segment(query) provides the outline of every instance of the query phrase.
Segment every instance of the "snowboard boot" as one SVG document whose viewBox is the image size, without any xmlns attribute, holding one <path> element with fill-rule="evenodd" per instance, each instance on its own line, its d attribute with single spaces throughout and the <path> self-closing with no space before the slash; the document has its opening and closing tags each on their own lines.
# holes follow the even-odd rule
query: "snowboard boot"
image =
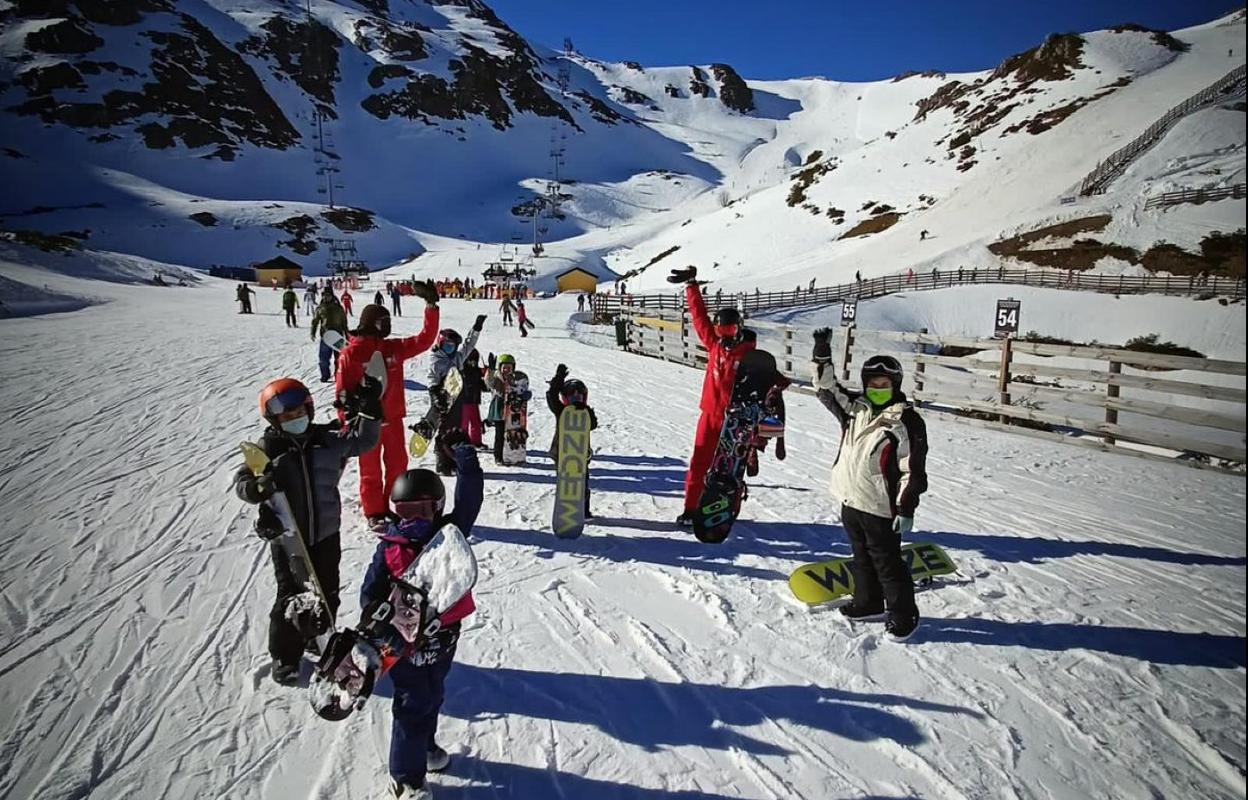
<svg viewBox="0 0 1248 800">
<path fill-rule="evenodd" d="M 693 526 L 693 521 L 692 512 L 688 511 L 684 511 L 675 520 L 677 526 L 684 528 L 689 528 Z"/>
<path fill-rule="evenodd" d="M 275 682 L 282 686 L 293 686 L 297 685 L 299 678 L 299 665 L 282 664 L 274 660 L 272 667 L 272 677 Z"/>
<path fill-rule="evenodd" d="M 876 609 L 860 608 L 851 601 L 839 607 L 839 611 L 843 617 L 850 620 L 859 621 L 880 621 L 885 619 L 885 612 L 883 608 Z"/>
<path fill-rule="evenodd" d="M 896 642 L 904 642 L 912 636 L 919 626 L 919 615 L 914 615 L 890 613 L 885 624 L 885 632 L 889 639 Z"/>
<path fill-rule="evenodd" d="M 753 447 L 751 447 L 747 456 L 746 463 L 746 475 L 749 477 L 754 477 L 758 475 L 759 471 L 758 450 Z"/>
<path fill-rule="evenodd" d="M 407 784 L 401 783 L 392 778 L 390 784 L 391 796 L 397 800 L 432 800 L 432 794 L 427 783 L 419 787 L 412 786 Z"/>
<path fill-rule="evenodd" d="M 451 759 L 449 753 L 435 743 L 429 746 L 427 753 L 427 772 L 441 772 L 447 769 Z"/>
</svg>

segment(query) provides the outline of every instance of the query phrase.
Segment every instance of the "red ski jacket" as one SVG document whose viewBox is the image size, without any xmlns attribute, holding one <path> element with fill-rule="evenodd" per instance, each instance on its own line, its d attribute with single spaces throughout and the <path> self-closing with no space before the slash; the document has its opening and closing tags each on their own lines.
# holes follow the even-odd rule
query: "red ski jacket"
<svg viewBox="0 0 1248 800">
<path fill-rule="evenodd" d="M 341 352 L 336 379 L 336 394 L 341 397 L 344 390 L 354 390 L 363 379 L 365 367 L 375 351 L 381 350 L 386 364 L 386 385 L 382 400 L 386 423 L 397 422 L 406 415 L 403 365 L 405 361 L 429 349 L 435 341 L 439 329 L 440 311 L 436 306 L 425 306 L 423 327 L 417 335 L 404 338 L 391 338 L 381 339 L 374 336 L 354 336 Z"/>
<path fill-rule="evenodd" d="M 695 332 L 708 352 L 708 362 L 701 395 L 700 408 L 703 412 L 716 416 L 722 416 L 728 405 L 736 375 L 736 370 L 741 358 L 757 346 L 754 341 L 741 341 L 731 347 L 725 347 L 720 338 L 716 335 L 713 322 L 707 312 L 701 292 L 696 285 L 687 285 L 686 290 L 686 300 Z"/>
</svg>

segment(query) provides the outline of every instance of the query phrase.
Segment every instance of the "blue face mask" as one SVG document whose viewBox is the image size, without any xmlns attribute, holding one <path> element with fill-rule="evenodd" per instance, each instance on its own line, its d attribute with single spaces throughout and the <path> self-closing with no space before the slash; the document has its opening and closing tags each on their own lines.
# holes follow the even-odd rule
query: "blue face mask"
<svg viewBox="0 0 1248 800">
<path fill-rule="evenodd" d="M 306 415 L 280 423 L 280 427 L 285 432 L 297 436 L 304 434 L 307 430 L 310 424 L 310 418 Z"/>
<path fill-rule="evenodd" d="M 450 355 L 454 354 L 457 349 L 457 345 L 447 342 L 442 345 L 442 350 L 446 355 Z"/>
</svg>

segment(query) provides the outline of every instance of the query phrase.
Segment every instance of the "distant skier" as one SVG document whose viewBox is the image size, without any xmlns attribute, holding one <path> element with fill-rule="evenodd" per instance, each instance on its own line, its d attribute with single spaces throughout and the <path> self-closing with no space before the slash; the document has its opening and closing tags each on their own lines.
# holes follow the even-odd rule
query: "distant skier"
<svg viewBox="0 0 1248 800">
<path fill-rule="evenodd" d="M 304 311 L 305 315 L 310 316 L 315 313 L 318 301 L 318 295 L 316 285 L 309 283 L 305 289 L 303 298 L 304 304 Z"/>
<path fill-rule="evenodd" d="M 380 289 L 375 292 L 373 300 L 373 304 L 385 307 L 385 297 Z"/>
<path fill-rule="evenodd" d="M 839 383 L 831 358 L 830 329 L 817 329 L 812 357 L 812 376 L 818 397 L 840 422 L 843 432 L 832 470 L 831 491 L 842 502 L 841 517 L 854 554 L 854 599 L 839 611 L 850 619 L 875 617 L 887 611 L 885 631 L 893 640 L 909 639 L 920 623 L 911 578 L 900 551 L 901 537 L 911 532 L 920 496 L 927 488 L 926 461 L 928 448 L 925 424 L 901 390 L 903 371 L 899 362 L 888 354 L 870 357 L 861 368 L 862 393 L 849 390 Z"/>
<path fill-rule="evenodd" d="M 404 376 L 404 362 L 429 349 L 437 335 L 440 318 L 437 290 L 430 281 L 416 284 L 416 295 L 426 301 L 423 324 L 419 335 L 391 340 L 391 317 L 383 305 L 371 305 L 365 307 L 348 346 L 342 352 L 336 379 L 336 395 L 341 398 L 347 388 L 358 383 L 372 354 L 380 350 L 386 361 L 387 379 L 383 401 L 386 419 L 378 446 L 361 457 L 359 482 L 362 510 L 372 526 L 383 526 L 392 516 L 389 507 L 390 490 L 398 476 L 405 470 L 408 462 L 404 418 L 406 414 Z"/>
<path fill-rule="evenodd" d="M 345 312 L 331 291 L 326 291 L 312 318 L 311 325 L 311 339 L 318 342 L 318 335 L 328 331 L 337 331 L 346 339 L 348 330 L 348 322 Z M 319 341 L 318 360 L 321 382 L 327 383 L 333 380 L 333 375 L 337 368 L 339 355 L 323 341 Z M 331 356 L 334 367 L 332 372 L 330 368 Z"/>
<path fill-rule="evenodd" d="M 397 283 L 390 288 L 390 295 L 392 306 L 392 313 L 396 316 L 402 316 L 401 306 L 402 294 Z"/>
<path fill-rule="evenodd" d="M 298 298 L 293 288 L 288 287 L 282 295 L 282 306 L 285 313 L 285 320 L 287 327 L 298 327 L 297 320 L 297 314 Z"/>
<path fill-rule="evenodd" d="M 353 298 L 349 290 L 344 289 L 341 296 L 341 304 L 347 316 L 349 317 L 353 316 L 352 306 L 353 304 Z"/>
<path fill-rule="evenodd" d="M 265 386 L 259 397 L 260 411 L 268 426 L 260 443 L 271 460 L 268 470 L 257 477 L 246 465 L 237 471 L 233 482 L 236 495 L 249 504 L 259 504 L 280 491 L 284 493 L 310 555 L 309 568 L 315 572 L 331 612 L 335 615 L 339 604 L 339 579 L 341 502 L 338 486 L 346 460 L 376 448 L 381 428 L 381 387 L 376 380 L 362 378 L 351 390 L 358 403 L 358 425 L 342 430 L 336 421 L 327 425 L 313 423 L 314 407 L 310 391 L 294 378 L 276 379 Z M 285 532 L 280 519 L 268 505 L 260 505 L 255 534 L 269 542 L 278 591 L 269 615 L 268 649 L 272 660 L 272 679 L 282 685 L 294 685 L 299 678 L 299 659 L 305 647 L 305 633 L 298 629 L 288 613 L 289 601 L 302 592 L 284 547 L 275 540 Z"/>
<path fill-rule="evenodd" d="M 580 293 L 577 298 L 577 302 L 578 312 L 584 312 L 585 308 L 586 299 L 586 295 L 584 293 Z"/>
<path fill-rule="evenodd" d="M 432 795 L 426 784 L 427 772 L 441 772 L 449 766 L 450 756 L 436 741 L 438 718 L 445 694 L 445 682 L 453 662 L 461 630 L 461 620 L 476 611 L 471 592 L 440 615 L 441 627 L 432 635 L 422 638 L 418 646 L 399 660 L 388 671 L 394 687 L 388 769 L 392 795 L 403 800 L 429 800 Z M 361 586 L 360 603 L 364 617 L 390 600 L 395 578 L 407 570 L 442 527 L 451 524 L 466 536 L 470 534 L 483 502 L 483 475 L 476 452 L 459 430 L 445 443 L 456 465 L 457 477 L 453 511 L 444 511 L 446 491 L 439 476 L 424 468 L 405 471 L 394 484 L 393 495 L 397 521 L 385 529 Z"/>
<path fill-rule="evenodd" d="M 535 324 L 529 319 L 526 307 L 522 299 L 517 299 L 516 304 L 516 320 L 522 337 L 527 337 L 529 329 L 535 328 Z"/>
<path fill-rule="evenodd" d="M 236 298 L 240 305 L 240 314 L 252 314 L 253 312 L 251 301 L 251 296 L 257 293 L 245 283 L 240 282 L 236 290 Z"/>
<path fill-rule="evenodd" d="M 513 314 L 517 308 L 509 296 L 504 296 L 500 305 L 500 309 L 503 319 L 502 326 L 514 326 Z"/>
<path fill-rule="evenodd" d="M 558 465 L 559 455 L 558 421 L 566 407 L 572 406 L 583 407 L 590 413 L 590 431 L 598 428 L 598 420 L 592 407 L 588 406 L 588 389 L 580 379 L 567 379 L 568 367 L 562 363 L 557 365 L 555 374 L 548 384 L 546 399 L 548 407 L 556 419 L 556 431 L 552 440 L 549 452 L 553 461 Z M 584 515 L 587 520 L 593 517 L 590 508 L 590 481 L 587 463 L 585 480 Z"/>
<path fill-rule="evenodd" d="M 687 527 L 694 525 L 692 515 L 702 495 L 708 470 L 717 447 L 735 376 L 737 364 L 743 355 L 756 348 L 753 339 L 742 336 L 741 315 L 735 307 L 721 307 L 711 319 L 696 279 L 696 266 L 673 270 L 668 280 L 673 283 L 685 283 L 686 304 L 697 336 L 707 351 L 708 360 L 699 407 L 701 412 L 696 430 L 694 446 L 685 480 L 684 509 L 675 522 L 679 525 Z"/>
</svg>

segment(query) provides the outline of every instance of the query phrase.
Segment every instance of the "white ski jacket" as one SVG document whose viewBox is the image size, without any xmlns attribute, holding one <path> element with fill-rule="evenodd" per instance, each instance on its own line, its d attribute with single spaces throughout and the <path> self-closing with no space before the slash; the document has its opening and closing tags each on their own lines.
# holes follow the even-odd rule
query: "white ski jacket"
<svg viewBox="0 0 1248 800">
<path fill-rule="evenodd" d="M 893 403 L 878 411 L 858 392 L 847 389 L 836 380 L 834 367 L 830 364 L 821 370 L 817 364 L 812 364 L 812 375 L 819 399 L 837 418 L 843 429 L 841 444 L 832 470 L 831 491 L 844 505 L 879 517 L 914 516 L 921 495 L 927 488 L 926 468 L 927 440 L 924 421 L 899 391 Z"/>
<path fill-rule="evenodd" d="M 432 389 L 436 387 L 440 387 L 452 367 L 461 371 L 469 355 L 476 346 L 480 333 L 476 328 L 470 330 L 460 346 L 453 354 L 448 355 L 435 347 L 431 350 L 431 357 L 428 375 L 428 386 Z"/>
</svg>

